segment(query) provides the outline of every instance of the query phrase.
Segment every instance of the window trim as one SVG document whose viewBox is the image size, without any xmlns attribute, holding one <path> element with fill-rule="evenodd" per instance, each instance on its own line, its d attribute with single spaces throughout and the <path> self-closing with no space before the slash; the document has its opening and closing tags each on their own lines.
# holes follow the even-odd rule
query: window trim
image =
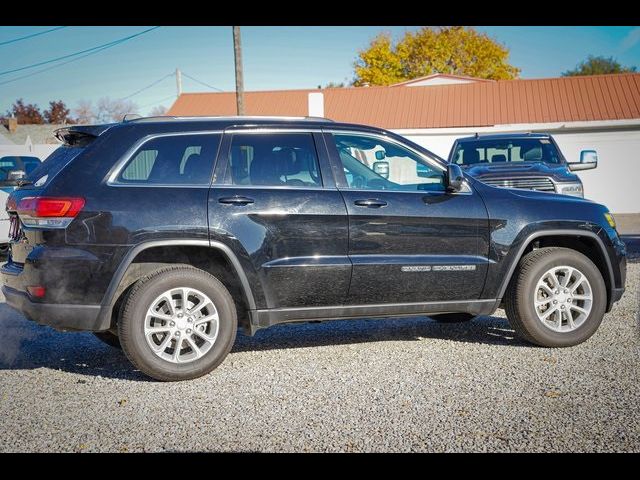
<svg viewBox="0 0 640 480">
<path fill-rule="evenodd" d="M 214 175 L 223 139 L 224 130 L 208 130 L 204 131 L 192 131 L 176 132 L 156 133 L 147 135 L 143 137 L 136 142 L 124 153 L 107 174 L 106 184 L 109 186 L 120 187 L 128 187 L 145 188 L 154 187 L 177 188 L 210 188 Z M 118 179 L 123 170 L 129 163 L 142 146 L 149 142 L 158 138 L 169 137 L 187 136 L 190 135 L 220 135 L 220 140 L 214 158 L 210 177 L 208 183 L 198 184 L 176 184 L 142 183 L 138 184 L 121 182 Z"/>
<path fill-rule="evenodd" d="M 285 127 L 281 128 L 263 127 L 239 127 L 235 126 L 225 129 L 218 156 L 219 160 L 216 165 L 212 187 L 246 189 L 253 189 L 292 190 L 299 191 L 310 190 L 314 191 L 329 190 L 336 190 L 335 182 L 330 168 L 328 155 L 326 151 L 326 147 L 320 128 Z M 310 135 L 314 144 L 321 182 L 321 186 L 266 185 L 238 185 L 227 182 L 226 176 L 234 135 L 245 134 L 288 134 L 290 133 L 297 134 L 301 133 Z"/>
</svg>

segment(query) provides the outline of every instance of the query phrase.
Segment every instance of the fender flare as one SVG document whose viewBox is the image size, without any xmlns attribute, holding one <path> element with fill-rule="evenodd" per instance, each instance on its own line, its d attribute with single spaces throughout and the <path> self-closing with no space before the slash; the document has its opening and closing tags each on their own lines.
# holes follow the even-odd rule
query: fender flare
<svg viewBox="0 0 640 480">
<path fill-rule="evenodd" d="M 519 248 L 515 257 L 509 268 L 500 288 L 497 298 L 503 298 L 509 283 L 516 268 L 522 257 L 524 251 L 531 242 L 537 238 L 548 236 L 557 236 L 561 235 L 568 236 L 585 236 L 596 240 L 596 242 L 605 260 L 610 286 L 609 290 L 614 288 L 614 275 L 611 261 L 604 244 L 601 238 L 595 232 L 576 229 L 551 229 L 537 231 L 530 234 L 526 237 Z M 610 290 L 607 294 L 610 296 L 612 292 Z"/>
<path fill-rule="evenodd" d="M 132 263 L 135 257 L 141 252 L 150 248 L 168 246 L 201 246 L 218 250 L 227 258 L 235 270 L 238 276 L 250 310 L 256 310 L 255 300 L 247 277 L 235 253 L 226 245 L 220 242 L 205 240 L 191 240 L 177 239 L 175 240 L 161 240 L 144 242 L 136 245 L 127 253 L 121 262 L 111 280 L 102 300 L 101 305 L 102 315 L 107 316 L 110 322 L 111 311 L 115 303 L 115 294 L 127 270 Z"/>
</svg>

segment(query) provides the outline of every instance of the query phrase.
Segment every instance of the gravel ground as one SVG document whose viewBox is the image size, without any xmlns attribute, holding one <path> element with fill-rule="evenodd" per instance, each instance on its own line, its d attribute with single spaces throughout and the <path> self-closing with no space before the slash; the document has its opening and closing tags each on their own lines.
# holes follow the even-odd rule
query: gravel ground
<svg viewBox="0 0 640 480">
<path fill-rule="evenodd" d="M 363 320 L 277 326 L 260 332 L 253 338 L 240 336 L 229 358 L 213 373 L 196 381 L 168 384 L 152 382 L 131 367 L 122 353 L 101 343 L 89 333 L 66 334 L 32 324 L 0 303 L 0 415 L 1 421 L 0 452 L 43 451 L 471 451 L 640 451 L 640 397 L 639 374 L 640 346 L 638 310 L 640 263 L 629 265 L 627 292 L 588 342 L 569 349 L 532 348 L 515 338 L 502 312 L 465 324 L 438 324 L 430 319 Z"/>
</svg>

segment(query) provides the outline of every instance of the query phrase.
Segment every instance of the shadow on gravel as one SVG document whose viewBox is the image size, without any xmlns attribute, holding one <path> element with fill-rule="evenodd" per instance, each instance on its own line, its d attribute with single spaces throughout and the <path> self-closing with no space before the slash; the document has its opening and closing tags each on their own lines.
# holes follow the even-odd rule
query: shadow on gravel
<svg viewBox="0 0 640 480">
<path fill-rule="evenodd" d="M 508 346 L 529 346 L 516 337 L 505 318 L 497 317 L 479 317 L 473 321 L 453 324 L 438 323 L 427 317 L 416 318 L 347 320 L 281 325 L 258 331 L 254 337 L 239 334 L 231 352 L 259 351 L 392 341 L 418 341 L 426 339 L 438 339 L 458 342 Z M 148 377 L 133 368 L 122 351 L 105 345 L 89 333 L 64 333 L 29 322 L 4 304 L 0 304 L 0 327 L 3 331 L 0 342 L 0 370 L 11 370 L 44 368 L 85 375 L 136 381 L 149 381 Z"/>
</svg>

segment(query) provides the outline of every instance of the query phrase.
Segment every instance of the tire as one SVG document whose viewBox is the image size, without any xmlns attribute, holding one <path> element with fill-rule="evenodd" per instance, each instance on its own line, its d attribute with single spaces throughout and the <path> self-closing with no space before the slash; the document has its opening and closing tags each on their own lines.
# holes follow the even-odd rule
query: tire
<svg viewBox="0 0 640 480">
<path fill-rule="evenodd" d="M 598 328 L 605 314 L 607 297 L 606 288 L 601 272 L 591 260 L 579 252 L 566 248 L 548 247 L 534 250 L 522 258 L 511 280 L 505 296 L 505 310 L 510 323 L 520 337 L 528 342 L 545 347 L 568 347 L 582 343 L 592 336 Z M 534 303 L 538 294 L 538 283 L 546 272 L 557 267 L 561 269 L 565 266 L 576 269 L 586 277 L 592 297 L 590 311 L 575 329 L 564 331 L 556 331 L 541 319 Z M 552 302 L 571 310 L 571 314 L 576 315 L 569 302 L 563 298 Z M 560 312 L 559 328 L 569 328 L 569 319 Z M 573 305 L 586 307 L 580 300 L 573 300 Z M 556 318 L 557 313 L 551 312 L 550 318 Z M 569 286 L 575 277 L 569 276 Z M 584 291 L 579 288 L 576 295 Z M 552 308 L 550 304 L 542 308 Z"/>
<path fill-rule="evenodd" d="M 93 332 L 93 335 L 102 342 L 114 348 L 122 349 L 119 338 L 117 335 L 109 331 L 104 331 L 102 332 Z"/>
<path fill-rule="evenodd" d="M 477 316 L 467 313 L 449 313 L 445 314 L 430 315 L 430 317 L 436 321 L 440 323 L 460 323 L 467 322 L 473 320 Z"/>
<path fill-rule="evenodd" d="M 118 334 L 123 350 L 133 365 L 148 376 L 161 381 L 177 381 L 193 379 L 207 374 L 221 364 L 234 344 L 237 328 L 237 315 L 234 301 L 226 287 L 216 278 L 208 273 L 190 266 L 179 265 L 162 268 L 142 278 L 135 283 L 124 303 L 118 323 Z M 208 300 L 201 304 L 213 304 L 213 308 L 205 307 L 201 318 L 192 319 L 192 313 L 196 308 L 194 292 Z M 217 315 L 217 320 L 205 325 L 206 333 L 212 341 L 206 342 L 196 329 L 202 328 L 201 320 Z M 173 312 L 173 315 L 163 313 L 163 320 L 156 319 L 154 315 L 148 315 L 149 309 L 153 307 L 155 312 L 161 313 L 156 305 L 160 305 L 164 312 Z M 145 335 L 145 327 L 158 329 L 171 328 L 165 333 Z M 187 309 L 182 309 L 182 288 L 187 290 Z M 185 349 L 187 360 L 176 361 L 176 355 L 181 358 Z M 171 297 L 169 301 L 160 300 L 161 304 L 157 303 L 159 298 L 167 299 L 167 291 Z M 178 338 L 181 349 L 175 348 Z M 151 344 L 160 352 L 155 354 Z M 186 324 L 187 319 L 194 323 Z"/>
</svg>

